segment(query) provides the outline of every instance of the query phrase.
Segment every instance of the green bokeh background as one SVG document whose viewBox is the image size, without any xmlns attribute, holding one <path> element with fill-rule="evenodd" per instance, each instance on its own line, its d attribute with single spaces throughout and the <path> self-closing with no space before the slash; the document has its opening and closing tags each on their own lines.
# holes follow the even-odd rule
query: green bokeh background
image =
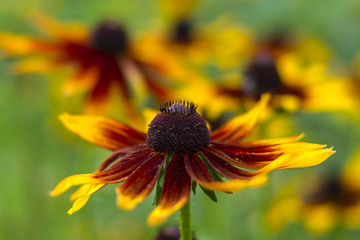
<svg viewBox="0 0 360 240">
<path fill-rule="evenodd" d="M 67 131 L 57 119 L 57 115 L 64 111 L 72 111 L 71 102 L 78 99 L 68 99 L 63 102 L 57 89 L 59 81 L 38 75 L 13 75 L 10 70 L 11 60 L 0 60 L 0 148 L 1 164 L 0 185 L 1 189 L 0 206 L 0 239 L 60 239 L 93 239 L 120 240 L 151 239 L 162 226 L 177 225 L 177 213 L 163 225 L 158 227 L 148 227 L 145 222 L 147 215 L 152 210 L 152 195 L 132 212 L 127 212 L 116 208 L 114 186 L 108 186 L 93 196 L 83 209 L 72 216 L 65 214 L 71 205 L 68 199 L 70 192 L 54 199 L 48 196 L 48 191 L 52 189 L 60 179 L 72 174 L 92 172 L 110 153 L 80 139 Z M 307 232 L 300 223 L 292 223 L 280 233 L 272 233 L 265 228 L 263 222 L 264 213 L 271 200 L 290 178 L 299 177 L 319 171 L 329 174 L 337 174 L 355 149 L 359 140 L 359 132 L 356 124 L 344 115 L 326 114 L 313 114 L 302 112 L 293 115 L 292 121 L 299 131 L 306 133 L 306 141 L 328 144 L 335 147 L 337 153 L 320 166 L 308 169 L 282 171 L 270 174 L 270 183 L 258 189 L 249 189 L 232 194 L 218 194 L 218 203 L 213 203 L 200 190 L 192 199 L 193 223 L 199 240 L 239 239 L 358 239 L 360 230 L 349 230 L 339 227 L 326 236 L 314 236 Z M 360 2 L 355 0 L 340 1 L 330 0 L 259 0 L 227 1 L 205 0 L 199 2 L 194 12 L 194 18 L 204 25 L 226 12 L 239 22 L 248 26 L 260 35 L 275 29 L 282 28 L 291 29 L 298 33 L 310 34 L 324 40 L 331 46 L 338 57 L 336 66 L 347 66 L 359 48 L 360 33 L 358 26 L 360 19 Z M 124 21 L 133 35 L 155 27 L 163 20 L 155 0 L 111 1 L 84 0 L 72 1 L 59 0 L 49 1 L 1 0 L 0 5 L 0 30 L 22 33 L 36 33 L 27 18 L 28 14 L 33 11 L 42 11 L 62 20 L 75 20 L 91 26 L 102 18 L 114 18 Z M 56 75 L 54 79 L 61 79 L 61 75 Z"/>
</svg>

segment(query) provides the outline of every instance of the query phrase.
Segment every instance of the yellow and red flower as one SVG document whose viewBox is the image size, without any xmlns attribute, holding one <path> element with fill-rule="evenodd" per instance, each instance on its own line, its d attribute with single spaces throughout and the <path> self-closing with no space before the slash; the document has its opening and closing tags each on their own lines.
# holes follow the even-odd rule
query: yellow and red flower
<svg viewBox="0 0 360 240">
<path fill-rule="evenodd" d="M 327 51 L 325 46 L 314 40 L 305 40 L 297 45 L 292 45 L 281 39 L 260 43 L 258 46 L 254 46 L 254 52 L 252 57 L 244 68 L 241 75 L 236 79 L 229 83 L 228 87 L 221 86 L 219 92 L 223 94 L 227 95 L 247 101 L 251 101 L 258 100 L 263 93 L 268 92 L 274 94 L 273 103 L 274 108 L 280 107 L 288 111 L 300 110 L 317 111 L 336 111 L 349 112 L 356 108 L 356 104 L 351 94 L 350 94 L 352 86 L 350 79 L 335 72 L 330 70 L 328 61 L 330 53 Z"/>
<path fill-rule="evenodd" d="M 110 157 L 106 159 L 94 173 L 69 176 L 60 182 L 51 193 L 52 196 L 58 196 L 74 185 L 82 185 L 70 198 L 75 201 L 68 213 L 71 214 L 83 207 L 91 195 L 108 184 L 124 183 L 115 189 L 118 197 L 117 202 L 120 207 L 131 210 L 148 196 L 156 184 L 162 189 L 158 205 L 150 214 L 148 220 L 149 224 L 159 224 L 189 201 L 192 181 L 207 189 L 228 192 L 239 190 L 248 187 L 261 185 L 265 182 L 267 173 L 280 169 L 298 168 L 318 165 L 334 153 L 331 148 L 321 145 L 302 142 L 297 142 L 301 136 L 273 140 L 243 141 L 252 129 L 266 106 L 269 99 L 268 94 L 249 112 L 233 119 L 215 131 L 210 132 L 205 121 L 196 111 L 196 106 L 192 103 L 183 101 L 167 102 L 161 105 L 160 111 L 150 123 L 147 133 L 143 133 L 115 120 L 93 116 L 72 116 L 64 113 L 60 118 L 67 128 L 87 140 L 115 152 Z"/>
<path fill-rule="evenodd" d="M 153 68 L 140 60 L 139 56 L 134 53 L 132 44 L 125 29 L 122 25 L 112 21 L 105 21 L 89 31 L 77 24 L 61 24 L 43 15 L 35 17 L 37 25 L 48 34 L 48 38 L 38 38 L 6 33 L 0 33 L 0 46 L 11 56 L 20 56 L 25 57 L 16 64 L 16 71 L 21 73 L 32 72 L 41 72 L 70 66 L 74 72 L 64 84 L 64 90 L 66 94 L 71 94 L 84 91 L 87 95 L 87 111 L 91 113 L 100 113 L 107 104 L 112 91 L 118 91 L 122 101 L 122 107 L 129 116 L 137 115 L 133 110 L 135 106 L 136 91 L 149 91 L 158 99 L 167 99 L 169 92 Z"/>
<path fill-rule="evenodd" d="M 360 171 L 360 151 L 357 151 L 343 171 L 342 176 L 321 177 L 314 178 L 310 176 L 309 179 L 312 183 L 304 187 L 304 183 L 299 186 L 289 186 L 285 188 L 282 195 L 277 197 L 269 209 L 266 216 L 266 223 L 272 231 L 280 231 L 288 222 L 303 222 L 304 226 L 312 233 L 320 235 L 326 234 L 339 225 L 352 229 L 360 229 L 360 188 L 358 182 Z"/>
</svg>

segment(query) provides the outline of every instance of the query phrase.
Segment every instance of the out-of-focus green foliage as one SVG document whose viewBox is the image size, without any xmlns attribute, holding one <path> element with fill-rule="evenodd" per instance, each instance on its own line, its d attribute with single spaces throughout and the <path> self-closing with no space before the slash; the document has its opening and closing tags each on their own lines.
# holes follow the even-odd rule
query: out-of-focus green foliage
<svg viewBox="0 0 360 240">
<path fill-rule="evenodd" d="M 67 131 L 56 118 L 63 110 L 59 106 L 59 100 L 50 80 L 38 75 L 17 76 L 10 73 L 10 60 L 0 60 L 0 148 L 1 164 L 0 185 L 1 189 L 0 206 L 0 239 L 48 239 L 55 240 L 69 239 L 144 240 L 153 238 L 158 229 L 146 226 L 146 216 L 153 207 L 151 197 L 141 204 L 131 213 L 116 208 L 114 188 L 108 187 L 94 195 L 83 209 L 72 216 L 65 214 L 72 204 L 68 201 L 69 193 L 55 199 L 48 196 L 48 192 L 60 180 L 70 174 L 92 172 L 110 153 L 85 142 Z M 249 189 L 233 194 L 218 194 L 218 203 L 211 202 L 200 190 L 192 199 L 192 215 L 196 234 L 200 240 L 235 239 L 316 239 L 320 238 L 307 233 L 301 224 L 291 224 L 280 234 L 272 234 L 264 228 L 263 217 L 270 200 L 284 184 L 290 175 L 312 171 L 335 172 L 347 161 L 359 140 L 359 133 L 355 124 L 345 117 L 332 114 L 319 114 L 299 113 L 293 118 L 299 132 L 306 132 L 306 141 L 334 145 L 337 153 L 317 169 L 294 170 L 272 174 L 268 185 L 258 189 Z M 339 61 L 345 66 L 359 48 L 360 33 L 358 26 L 360 19 L 360 2 L 355 0 L 340 1 L 280 0 L 247 0 L 229 1 L 201 0 L 194 13 L 194 17 L 204 24 L 225 13 L 232 15 L 236 20 L 254 29 L 259 35 L 277 28 L 285 28 L 319 37 L 329 44 L 340 57 Z M 33 11 L 43 11 L 62 20 L 75 20 L 91 25 L 104 18 L 112 18 L 123 20 L 134 35 L 157 25 L 162 20 L 156 1 L 142 0 L 126 1 L 64 0 L 46 1 L 2 0 L 0 4 L 0 30 L 22 33 L 34 33 L 35 29 L 31 26 L 26 16 Z M 358 239 L 359 231 L 344 229 L 340 227 L 321 239 Z M 177 225 L 177 217 L 173 216 L 165 225 Z"/>
</svg>

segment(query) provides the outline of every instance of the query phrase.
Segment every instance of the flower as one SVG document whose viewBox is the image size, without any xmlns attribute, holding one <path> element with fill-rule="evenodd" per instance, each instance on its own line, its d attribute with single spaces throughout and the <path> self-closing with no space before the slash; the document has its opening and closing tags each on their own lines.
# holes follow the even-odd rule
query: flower
<svg viewBox="0 0 360 240">
<path fill-rule="evenodd" d="M 123 109 L 128 116 L 136 115 L 132 98 L 143 95 L 136 92 L 149 90 L 157 99 L 168 99 L 168 90 L 163 82 L 159 83 L 160 77 L 150 66 L 139 60 L 139 56 L 134 53 L 132 43 L 123 25 L 113 21 L 105 21 L 98 24 L 95 28 L 88 30 L 81 26 L 72 24 L 65 25 L 42 15 L 36 17 L 37 25 L 50 36 L 44 39 L 7 33 L 0 33 L 0 46 L 6 50 L 10 56 L 21 56 L 26 57 L 18 63 L 16 67 L 17 72 L 41 72 L 70 66 L 74 68 L 74 72 L 64 84 L 65 94 L 72 94 L 85 91 L 87 95 L 86 111 L 92 113 L 100 113 L 107 107 L 111 91 L 115 89 L 119 92 Z"/>
<path fill-rule="evenodd" d="M 360 151 L 358 150 L 353 156 L 343 170 L 341 177 L 336 175 L 319 178 L 307 177 L 311 180 L 311 185 L 307 186 L 300 185 L 298 190 L 294 185 L 286 187 L 283 195 L 275 198 L 266 215 L 266 222 L 273 231 L 280 231 L 288 222 L 303 222 L 307 230 L 314 234 L 321 235 L 327 234 L 339 224 L 347 228 L 356 229 L 360 229 L 360 188 L 358 183 L 358 179 L 360 172 Z"/>
<path fill-rule="evenodd" d="M 161 223 L 177 210 L 189 201 L 192 181 L 209 190 L 230 192 L 253 186 L 257 186 L 264 183 L 266 179 L 266 174 L 274 170 L 306 167 L 316 165 L 322 162 L 334 153 L 330 147 L 326 149 L 325 145 L 321 145 L 302 142 L 296 142 L 301 136 L 272 140 L 264 140 L 247 142 L 242 140 L 251 131 L 271 96 L 267 95 L 250 111 L 233 119 L 215 131 L 209 131 L 206 122 L 196 111 L 196 107 L 193 103 L 185 101 L 173 101 L 162 104 L 159 112 L 150 124 L 147 133 L 143 133 L 115 120 L 93 116 L 72 116 L 64 113 L 60 118 L 67 128 L 89 141 L 115 152 L 102 163 L 96 172 L 88 174 L 80 174 L 67 177 L 58 184 L 51 193 L 52 197 L 59 195 L 74 185 L 83 185 L 70 198 L 75 201 L 68 213 L 71 214 L 83 207 L 91 195 L 105 186 L 111 184 L 123 182 L 116 190 L 118 205 L 127 210 L 131 210 L 148 196 L 156 184 L 162 188 L 157 207 L 151 212 L 148 218 L 148 223 L 152 225 Z"/>
<path fill-rule="evenodd" d="M 222 16 L 205 26 L 197 26 L 196 22 L 190 17 L 186 16 L 170 23 L 165 31 L 154 31 L 144 34 L 139 40 L 136 51 L 142 53 L 141 57 L 143 61 L 155 67 L 158 71 L 163 73 L 173 79 L 182 82 L 187 81 L 186 75 L 203 70 L 204 66 L 217 66 L 225 70 L 238 65 L 246 56 L 250 55 L 249 47 L 252 43 L 251 35 L 245 27 L 234 24 L 232 19 L 226 16 Z"/>
<path fill-rule="evenodd" d="M 269 92 L 274 95 L 273 104 L 274 108 L 282 108 L 288 111 L 293 111 L 301 109 L 311 111 L 336 111 L 351 112 L 356 108 L 356 104 L 350 92 L 352 87 L 351 81 L 346 76 L 342 76 L 334 72 L 329 66 L 328 60 L 325 53 L 321 54 L 319 52 L 326 52 L 318 50 L 321 46 L 310 42 L 301 44 L 296 47 L 285 44 L 277 39 L 277 41 L 260 44 L 256 49 L 254 46 L 254 53 L 242 70 L 242 74 L 226 87 L 220 85 L 218 93 L 223 94 L 247 101 L 257 101 L 263 93 Z M 311 55 L 311 49 L 315 53 Z"/>
</svg>

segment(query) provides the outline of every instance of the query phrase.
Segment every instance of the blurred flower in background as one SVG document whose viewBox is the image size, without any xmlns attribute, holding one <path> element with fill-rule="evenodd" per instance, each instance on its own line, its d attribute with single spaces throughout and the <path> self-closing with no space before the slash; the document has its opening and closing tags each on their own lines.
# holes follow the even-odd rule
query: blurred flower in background
<svg viewBox="0 0 360 240">
<path fill-rule="evenodd" d="M 243 101 L 258 100 L 263 93 L 270 92 L 274 95 L 273 104 L 274 108 L 280 108 L 290 112 L 298 110 L 317 111 L 322 111 L 349 112 L 356 108 L 356 104 L 353 97 L 350 93 L 352 87 L 350 79 L 330 69 L 330 63 L 328 62 L 330 51 L 322 44 L 317 41 L 309 39 L 301 42 L 295 46 L 279 36 L 278 38 L 272 38 L 254 47 L 254 53 L 245 66 L 242 73 L 237 78 L 233 78 L 232 87 L 227 88 L 220 85 L 220 93 L 239 98 Z"/>
<path fill-rule="evenodd" d="M 147 93 L 151 94 L 159 100 L 168 98 L 170 89 L 166 87 L 165 79 L 145 63 L 140 61 L 138 55 L 134 54 L 132 43 L 124 26 L 114 21 L 105 21 L 98 24 L 95 28 L 88 30 L 78 24 L 62 24 L 42 14 L 37 14 L 35 18 L 37 26 L 47 34 L 49 38 L 37 38 L 2 32 L 0 36 L 0 46 L 7 51 L 9 56 L 18 56 L 23 58 L 16 64 L 15 71 L 21 73 L 36 72 L 43 73 L 49 70 L 60 69 L 71 66 L 73 71 L 71 75 L 65 82 L 63 87 L 65 94 L 70 95 L 76 93 L 83 92 L 87 93 L 86 112 L 91 113 L 98 113 L 105 112 L 110 102 L 111 93 L 115 91 L 122 101 L 117 103 L 117 109 L 124 109 L 123 113 L 133 120 L 138 117 L 136 103 L 147 100 Z"/>
<path fill-rule="evenodd" d="M 280 231 L 287 224 L 291 222 L 301 221 L 310 232 L 316 234 L 325 235 L 338 226 L 341 225 L 351 229 L 360 229 L 360 188 L 358 183 L 358 179 L 360 172 L 360 151 L 358 150 L 349 161 L 345 167 L 341 176 L 329 173 L 327 177 L 315 177 L 308 176 L 308 181 L 305 183 L 296 184 L 302 186 L 300 189 L 293 186 L 287 186 L 279 197 L 275 198 L 266 215 L 266 223 L 271 231 Z"/>
</svg>

